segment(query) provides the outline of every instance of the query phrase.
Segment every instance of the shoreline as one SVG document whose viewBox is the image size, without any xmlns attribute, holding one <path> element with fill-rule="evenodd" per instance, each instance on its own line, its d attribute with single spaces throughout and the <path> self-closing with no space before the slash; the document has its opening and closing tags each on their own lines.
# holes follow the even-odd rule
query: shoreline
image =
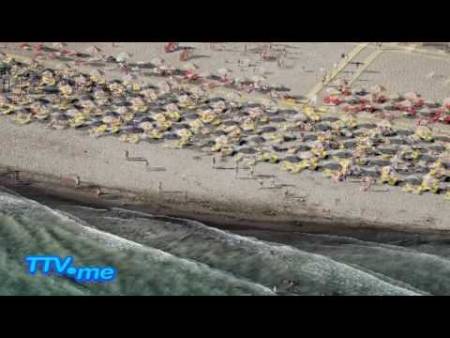
<svg viewBox="0 0 450 338">
<path fill-rule="evenodd" d="M 146 195 L 120 189 L 101 187 L 102 194 L 97 197 L 94 191 L 100 187 L 94 184 L 85 183 L 77 187 L 58 183 L 58 178 L 30 172 L 20 171 L 19 181 L 8 176 L 12 174 L 4 174 L 0 176 L 0 187 L 4 187 L 27 198 L 33 199 L 45 205 L 51 206 L 57 202 L 75 203 L 83 206 L 106 209 L 116 207 L 123 208 L 127 210 L 147 213 L 157 217 L 168 217 L 188 219 L 201 222 L 208 226 L 230 231 L 259 231 L 325 233 L 332 233 L 336 235 L 342 235 L 347 233 L 381 231 L 422 235 L 450 235 L 450 230 L 403 226 L 396 224 L 370 222 L 351 218 L 333 219 L 317 216 L 299 219 L 295 214 L 279 215 L 276 209 L 265 209 L 260 206 L 240 203 L 239 207 L 230 205 L 226 206 L 220 203 L 216 204 L 212 201 L 183 200 L 175 197 L 163 198 L 152 195 Z M 5 169 L 0 166 L 0 171 Z"/>
</svg>

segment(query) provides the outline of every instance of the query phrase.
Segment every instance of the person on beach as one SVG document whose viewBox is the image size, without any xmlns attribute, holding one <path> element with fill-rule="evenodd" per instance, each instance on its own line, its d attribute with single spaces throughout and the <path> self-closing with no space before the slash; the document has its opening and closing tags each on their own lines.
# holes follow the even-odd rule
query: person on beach
<svg viewBox="0 0 450 338">
<path fill-rule="evenodd" d="M 164 51 L 167 53 L 171 53 L 177 51 L 179 47 L 179 44 L 176 42 L 167 42 L 164 47 Z"/>
<path fill-rule="evenodd" d="M 179 60 L 180 58 L 180 61 L 184 62 L 189 60 L 192 56 L 192 51 L 189 49 L 185 48 L 180 55 Z"/>
</svg>

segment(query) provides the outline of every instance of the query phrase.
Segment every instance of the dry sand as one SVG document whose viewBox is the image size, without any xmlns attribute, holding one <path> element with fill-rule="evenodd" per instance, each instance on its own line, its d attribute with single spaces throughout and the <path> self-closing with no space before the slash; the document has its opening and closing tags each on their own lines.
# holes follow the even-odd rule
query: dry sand
<svg viewBox="0 0 450 338">
<path fill-rule="evenodd" d="M 76 192 L 79 198 L 91 198 L 98 201 L 111 199 L 114 189 L 131 193 L 126 203 L 139 204 L 153 211 L 231 224 L 249 224 L 277 229 L 319 228 L 321 224 L 330 227 L 354 226 L 378 227 L 410 231 L 427 230 L 450 230 L 450 203 L 439 196 L 429 194 L 419 195 L 408 194 L 395 187 L 375 186 L 368 192 L 361 192 L 359 183 L 343 183 L 337 184 L 315 172 L 304 172 L 298 175 L 292 175 L 281 171 L 279 166 L 267 164 L 257 164 L 256 175 L 275 175 L 276 178 L 245 179 L 249 172 L 241 171 L 239 176 L 243 179 L 235 179 L 235 171 L 212 169 L 212 158 L 188 149 L 170 149 L 161 144 L 125 144 L 112 137 L 93 139 L 83 131 L 71 130 L 60 131 L 48 129 L 40 125 L 15 126 L 5 117 L 0 117 L 0 166 L 27 172 L 19 177 L 53 184 L 46 185 L 62 192 L 60 183 L 65 182 L 66 192 Z M 294 94 L 306 94 L 320 78 L 321 68 L 330 69 L 339 59 L 341 53 L 350 51 L 356 45 L 350 43 L 328 44 L 310 44 L 289 44 L 289 50 L 293 59 L 294 68 L 279 70 L 274 63 L 265 63 L 259 66 L 266 72 L 269 82 L 283 84 L 291 88 Z M 204 56 L 192 61 L 198 64 L 201 70 L 212 71 L 225 66 L 231 68 L 235 67 L 235 77 L 242 74 L 235 65 L 242 56 L 243 44 L 223 44 L 228 50 L 220 52 L 211 52 L 208 44 L 189 44 L 197 47 L 198 54 Z M 116 55 L 124 50 L 131 51 L 136 61 L 144 61 L 161 55 L 162 44 L 121 44 L 117 48 L 105 43 L 98 45 L 106 51 Z M 126 161 L 124 153 L 128 149 L 131 156 L 147 157 L 151 166 L 165 167 L 166 171 L 149 173 L 144 163 Z M 395 79 L 392 86 L 401 91 L 410 89 L 409 73 L 403 73 L 404 80 Z M 63 177 L 80 176 L 82 187 L 77 188 Z M 101 186 L 104 195 L 96 197 L 94 188 L 85 188 L 84 184 Z M 391 67 L 404 67 L 392 62 L 381 72 L 392 75 Z M 85 49 L 91 44 L 69 44 L 71 48 Z M 300 198 L 285 198 L 286 190 Z M 286 185 L 278 189 L 267 189 L 273 184 Z M 218 164 L 228 167 L 234 167 L 233 161 Z M 387 75 L 384 85 L 389 88 L 389 76 Z M 258 55 L 246 56 L 257 61 Z M 176 63 L 176 56 L 171 54 L 172 61 Z M 8 49 L 19 52 L 9 44 Z M 35 187 L 45 187 L 36 182 Z M 430 61 L 424 56 L 424 64 Z"/>
</svg>

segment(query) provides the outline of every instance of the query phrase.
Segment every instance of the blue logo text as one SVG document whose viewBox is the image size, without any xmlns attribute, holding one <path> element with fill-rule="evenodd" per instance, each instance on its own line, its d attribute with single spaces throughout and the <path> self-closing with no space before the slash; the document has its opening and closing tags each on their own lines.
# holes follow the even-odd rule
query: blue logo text
<svg viewBox="0 0 450 338">
<path fill-rule="evenodd" d="M 106 266 L 73 266 L 74 259 L 71 255 L 64 258 L 56 256 L 39 256 L 31 255 L 26 257 L 27 269 L 29 274 L 36 275 L 39 271 L 43 276 L 48 276 L 54 274 L 67 277 L 81 283 L 92 282 L 108 282 L 113 281 L 116 277 L 117 271 L 114 267 Z"/>
</svg>

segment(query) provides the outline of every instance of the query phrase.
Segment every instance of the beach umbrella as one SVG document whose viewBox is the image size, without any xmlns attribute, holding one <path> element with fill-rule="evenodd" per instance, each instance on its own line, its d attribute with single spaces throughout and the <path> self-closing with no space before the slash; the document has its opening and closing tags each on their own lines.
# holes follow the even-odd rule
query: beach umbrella
<svg viewBox="0 0 450 338">
<path fill-rule="evenodd" d="M 403 98 L 397 93 L 393 93 L 389 95 L 388 96 L 388 100 L 396 102 L 394 101 L 401 101 Z"/>
<path fill-rule="evenodd" d="M 419 115 L 426 117 L 429 117 L 435 113 L 428 107 L 425 107 L 423 108 L 418 111 Z"/>
<path fill-rule="evenodd" d="M 413 92 L 408 92 L 404 94 L 403 97 L 404 98 L 407 100 L 414 101 L 418 100 L 419 96 L 417 93 Z"/>
<path fill-rule="evenodd" d="M 122 80 L 124 83 L 128 83 L 132 81 L 137 79 L 137 76 L 135 74 L 129 73 L 127 73 L 121 76 Z"/>
<path fill-rule="evenodd" d="M 167 53 L 171 53 L 175 51 L 179 48 L 179 46 L 177 42 L 169 42 L 164 45 L 164 51 Z"/>
<path fill-rule="evenodd" d="M 449 110 L 450 110 L 450 98 L 445 98 L 443 101 L 443 106 Z"/>
<path fill-rule="evenodd" d="M 232 71 L 229 69 L 225 68 L 221 68 L 217 70 L 217 74 L 223 79 L 227 79 L 229 75 L 230 75 Z"/>
<path fill-rule="evenodd" d="M 196 64 L 188 62 L 187 62 L 185 63 L 181 66 L 181 68 L 182 70 L 187 71 L 195 71 L 199 68 Z"/>
<path fill-rule="evenodd" d="M 337 95 L 329 95 L 324 98 L 324 103 L 330 105 L 336 105 L 336 106 L 341 104 L 342 103 L 342 99 Z"/>
<path fill-rule="evenodd" d="M 151 58 L 150 63 L 157 67 L 159 67 L 163 65 L 164 63 L 165 65 L 165 60 L 161 58 L 157 57 L 152 59 Z"/>
<path fill-rule="evenodd" d="M 101 49 L 94 45 L 95 46 L 92 46 L 88 47 L 85 51 L 90 54 L 97 54 L 101 52 L 102 51 Z"/>
<path fill-rule="evenodd" d="M 380 94 L 386 92 L 386 88 L 378 84 L 376 85 L 371 87 L 370 89 L 370 93 L 375 94 Z"/>
<path fill-rule="evenodd" d="M 122 63 L 128 61 L 132 56 L 132 54 L 126 52 L 122 52 L 118 54 L 115 59 L 116 59 L 117 62 Z"/>
<path fill-rule="evenodd" d="M 52 47 L 53 47 L 57 49 L 64 49 L 67 45 L 66 43 L 62 42 L 54 42 L 53 44 L 52 42 Z"/>
<path fill-rule="evenodd" d="M 396 103 L 396 107 L 399 109 L 408 109 L 412 107 L 413 107 L 413 103 L 411 101 L 407 100 L 403 100 L 401 101 Z"/>
<path fill-rule="evenodd" d="M 251 76 L 250 80 L 253 82 L 257 83 L 261 83 L 266 81 L 266 77 L 265 77 L 262 75 L 255 75 Z"/>
<path fill-rule="evenodd" d="M 326 91 L 328 95 L 339 95 L 340 93 L 341 92 L 334 87 L 327 87 L 325 91 Z"/>
<path fill-rule="evenodd" d="M 179 57 L 179 60 L 183 62 L 187 61 L 193 56 L 193 52 L 192 49 L 184 48 Z"/>
</svg>

